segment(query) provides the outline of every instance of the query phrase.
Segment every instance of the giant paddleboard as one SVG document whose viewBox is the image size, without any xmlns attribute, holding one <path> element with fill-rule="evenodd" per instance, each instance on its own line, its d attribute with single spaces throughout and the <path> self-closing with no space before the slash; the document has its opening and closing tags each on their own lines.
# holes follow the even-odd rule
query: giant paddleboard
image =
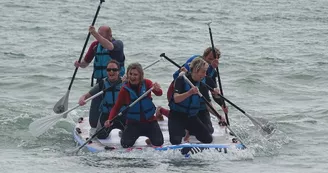
<svg viewBox="0 0 328 173">
<path fill-rule="evenodd" d="M 110 134 L 108 138 L 103 140 L 97 139 L 93 139 L 90 143 L 84 146 L 91 152 L 99 152 L 109 150 L 131 151 L 134 150 L 143 150 L 147 148 L 154 148 L 155 151 L 162 152 L 170 150 L 177 150 L 181 152 L 186 157 L 196 153 L 201 152 L 208 149 L 213 149 L 219 152 L 226 153 L 230 150 L 240 150 L 244 149 L 244 146 L 238 142 L 236 138 L 229 133 L 225 127 L 215 127 L 213 135 L 213 142 L 210 144 L 203 144 L 198 141 L 194 136 L 190 136 L 189 141 L 178 145 L 170 145 L 169 139 L 168 124 L 167 126 L 168 121 L 166 119 L 163 121 L 159 121 L 160 126 L 164 137 L 164 142 L 163 146 L 159 147 L 154 147 L 147 145 L 145 141 L 148 138 L 141 136 L 135 143 L 134 147 L 126 149 L 122 148 L 120 144 L 120 133 L 118 129 L 113 129 Z M 74 138 L 78 145 L 84 144 L 90 137 L 90 127 L 88 118 L 80 118 L 73 131 Z"/>
</svg>

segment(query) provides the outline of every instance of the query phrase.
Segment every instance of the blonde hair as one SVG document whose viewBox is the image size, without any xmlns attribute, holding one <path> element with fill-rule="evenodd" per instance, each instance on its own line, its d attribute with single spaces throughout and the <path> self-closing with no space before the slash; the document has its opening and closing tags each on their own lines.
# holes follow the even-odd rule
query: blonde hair
<svg viewBox="0 0 328 173">
<path fill-rule="evenodd" d="M 143 81 L 144 77 L 144 74 L 143 69 L 141 65 L 142 64 L 137 63 L 133 63 L 129 65 L 127 69 L 127 78 L 129 78 L 129 74 L 130 70 L 135 69 L 139 72 L 140 76 L 140 81 Z"/>
<path fill-rule="evenodd" d="M 212 54 L 212 47 L 207 47 L 209 48 L 206 48 L 203 54 L 203 57 L 205 57 L 209 55 L 211 52 Z M 221 53 L 218 48 L 214 48 L 215 52 L 216 55 L 214 56 L 218 56 L 219 59 L 221 55 Z M 216 57 L 212 57 L 215 58 L 216 58 Z"/>
<path fill-rule="evenodd" d="M 193 59 L 190 65 L 190 71 L 192 72 L 196 71 L 194 72 L 198 72 L 201 68 L 208 66 L 208 64 L 203 58 L 199 57 L 198 57 L 194 59 Z"/>
</svg>

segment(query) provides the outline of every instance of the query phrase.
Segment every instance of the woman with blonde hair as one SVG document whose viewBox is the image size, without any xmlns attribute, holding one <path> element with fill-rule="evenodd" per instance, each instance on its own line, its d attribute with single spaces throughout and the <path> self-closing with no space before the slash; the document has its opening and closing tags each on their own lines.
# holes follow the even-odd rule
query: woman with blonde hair
<svg viewBox="0 0 328 173">
<path fill-rule="evenodd" d="M 145 136 L 149 138 L 150 142 L 153 146 L 161 146 L 164 142 L 163 135 L 159 125 L 155 116 L 154 116 L 156 107 L 152 101 L 151 92 L 146 97 L 142 99 L 137 103 L 128 109 L 126 116 L 127 121 L 125 130 L 123 132 L 121 139 L 121 144 L 123 148 L 132 147 L 140 136 Z M 152 92 L 157 96 L 161 96 L 163 93 L 158 83 L 154 83 L 148 79 L 144 79 L 144 73 L 142 68 L 139 63 L 133 63 L 128 66 L 127 71 L 127 83 L 123 85 L 119 93 L 118 98 L 116 102 L 109 115 L 108 119 L 105 123 L 105 127 L 110 127 L 111 123 L 118 114 L 122 106 L 127 106 L 139 98 L 144 93 L 152 88 Z"/>
<path fill-rule="evenodd" d="M 209 113 L 206 108 L 206 104 L 198 94 L 202 86 L 201 82 L 204 78 L 206 76 L 206 72 L 208 68 L 208 63 L 201 58 L 195 58 L 190 65 L 190 73 L 186 74 L 186 77 L 192 82 L 195 87 L 191 87 L 185 79 L 181 76 L 176 79 L 174 83 L 174 93 L 169 103 L 170 111 L 168 118 L 169 119 L 168 123 L 170 138 L 170 142 L 174 145 L 181 144 L 182 139 L 186 134 L 185 130 L 187 130 L 198 139 L 201 143 L 211 143 L 213 139 L 212 135 L 210 135 L 214 132 L 207 127 L 207 125 L 202 122 L 199 117 L 204 116 L 209 116 Z"/>
</svg>

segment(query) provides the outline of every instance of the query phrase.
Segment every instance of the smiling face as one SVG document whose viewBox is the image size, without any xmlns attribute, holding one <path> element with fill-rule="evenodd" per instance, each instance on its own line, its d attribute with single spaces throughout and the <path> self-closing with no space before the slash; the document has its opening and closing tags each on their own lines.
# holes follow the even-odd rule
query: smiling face
<svg viewBox="0 0 328 173">
<path fill-rule="evenodd" d="M 107 69 L 108 79 L 110 82 L 114 82 L 118 80 L 119 78 L 119 68 L 117 64 L 115 63 L 111 63 L 111 62 L 107 65 Z"/>
<path fill-rule="evenodd" d="M 141 79 L 139 71 L 136 69 L 131 69 L 128 73 L 128 78 L 130 83 L 134 85 L 136 85 L 140 83 Z"/>
<path fill-rule="evenodd" d="M 139 63 L 133 63 L 129 65 L 127 69 L 127 77 L 130 84 L 135 85 L 139 84 L 142 80 L 143 82 L 144 77 L 144 73 L 142 67 Z"/>
</svg>

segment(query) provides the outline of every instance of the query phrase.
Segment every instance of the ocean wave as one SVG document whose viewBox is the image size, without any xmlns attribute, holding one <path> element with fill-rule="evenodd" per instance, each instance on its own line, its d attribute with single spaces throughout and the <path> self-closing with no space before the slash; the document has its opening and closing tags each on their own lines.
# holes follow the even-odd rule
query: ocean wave
<svg viewBox="0 0 328 173">
<path fill-rule="evenodd" d="M 4 57 L 17 58 L 21 58 L 19 59 L 23 58 L 27 58 L 27 55 L 23 53 L 11 52 L 5 52 L 2 54 L 7 55 Z"/>
</svg>

